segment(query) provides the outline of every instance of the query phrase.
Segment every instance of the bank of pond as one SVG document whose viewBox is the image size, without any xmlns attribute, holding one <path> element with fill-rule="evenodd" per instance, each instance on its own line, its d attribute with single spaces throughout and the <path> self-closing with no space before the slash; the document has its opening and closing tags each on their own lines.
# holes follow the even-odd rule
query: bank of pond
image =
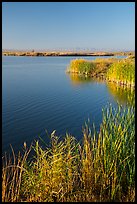
<svg viewBox="0 0 137 204">
<path fill-rule="evenodd" d="M 89 77 L 92 77 L 101 78 L 107 81 L 114 82 L 120 85 L 126 85 L 124 86 L 134 87 L 135 85 L 135 60 L 134 56 L 130 56 L 130 57 L 123 59 L 113 58 L 101 59 L 98 58 L 94 60 L 76 59 L 72 60 L 70 63 L 70 64 L 67 69 L 67 73 L 71 73 L 75 74 L 82 75 Z"/>
<path fill-rule="evenodd" d="M 57 137 L 55 129 L 50 136 L 50 144 L 48 145 L 43 142 L 42 147 L 37 139 L 29 148 L 24 141 L 23 153 L 15 154 L 12 148 L 13 155 L 9 158 L 7 154 L 3 157 L 2 176 L 2 201 L 5 202 L 72 202 L 99 202 L 103 201 L 108 202 L 112 201 L 117 202 L 117 201 L 124 202 L 135 202 L 135 106 L 125 106 L 119 105 L 115 108 L 110 104 L 107 108 L 102 110 L 103 118 L 100 126 L 100 130 L 97 132 L 95 126 L 89 127 L 86 123 L 83 127 L 83 140 L 78 142 L 74 136 L 67 134 L 62 138 Z M 30 159 L 28 155 L 33 151 L 33 155 Z"/>
</svg>

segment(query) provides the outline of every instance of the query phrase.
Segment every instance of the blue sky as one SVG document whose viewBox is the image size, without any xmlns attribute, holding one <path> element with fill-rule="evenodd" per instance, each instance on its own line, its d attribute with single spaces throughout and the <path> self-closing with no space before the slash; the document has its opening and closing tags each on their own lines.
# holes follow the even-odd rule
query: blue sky
<svg viewBox="0 0 137 204">
<path fill-rule="evenodd" d="M 90 49 L 94 48 L 98 50 L 104 49 L 105 50 L 135 50 L 135 2 L 62 2 L 2 2 L 2 49 L 33 49 L 37 50 L 56 49 L 74 49 L 78 48 L 83 49 Z"/>
</svg>

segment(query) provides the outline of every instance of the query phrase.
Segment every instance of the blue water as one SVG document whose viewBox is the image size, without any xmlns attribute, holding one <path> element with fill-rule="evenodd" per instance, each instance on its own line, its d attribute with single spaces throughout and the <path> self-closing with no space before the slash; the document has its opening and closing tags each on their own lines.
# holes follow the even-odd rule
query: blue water
<svg viewBox="0 0 137 204">
<path fill-rule="evenodd" d="M 105 82 L 100 82 L 93 80 L 84 83 L 73 80 L 71 78 L 65 71 L 71 60 L 77 57 L 19 57 L 3 56 L 2 59 L 2 152 L 10 151 L 10 143 L 16 152 L 23 146 L 24 140 L 29 145 L 33 141 L 39 138 L 39 134 L 48 144 L 49 140 L 48 134 L 50 134 L 55 129 L 58 136 L 63 137 L 67 132 L 75 136 L 79 141 L 82 136 L 82 127 L 89 118 L 91 124 L 94 123 L 97 128 L 98 129 L 102 119 L 102 108 L 106 106 L 109 102 L 116 106 L 116 100 L 109 90 Z M 94 59 L 97 57 L 83 57 L 87 59 Z"/>
</svg>

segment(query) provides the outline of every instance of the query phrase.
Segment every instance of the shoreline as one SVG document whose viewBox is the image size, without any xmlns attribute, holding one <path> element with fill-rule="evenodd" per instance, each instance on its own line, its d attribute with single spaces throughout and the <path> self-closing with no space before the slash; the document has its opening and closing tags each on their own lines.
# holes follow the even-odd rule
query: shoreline
<svg viewBox="0 0 137 204">
<path fill-rule="evenodd" d="M 56 52 L 58 51 L 52 52 L 43 52 L 27 51 L 26 52 L 20 51 L 3 51 L 2 54 L 4 56 L 44 56 L 42 57 L 51 56 L 114 56 L 118 55 L 123 56 L 129 56 L 134 54 L 136 52 L 130 52 L 132 51 L 128 52 Z"/>
</svg>

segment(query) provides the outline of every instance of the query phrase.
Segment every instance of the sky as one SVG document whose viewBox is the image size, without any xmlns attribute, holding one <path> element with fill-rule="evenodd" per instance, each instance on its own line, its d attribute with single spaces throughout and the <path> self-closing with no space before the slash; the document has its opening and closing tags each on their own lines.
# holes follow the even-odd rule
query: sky
<svg viewBox="0 0 137 204">
<path fill-rule="evenodd" d="M 27 49 L 41 50 L 68 49 L 78 49 L 113 50 L 135 50 L 135 2 L 2 2 L 2 49 L 16 49 L 20 50 Z"/>
</svg>

